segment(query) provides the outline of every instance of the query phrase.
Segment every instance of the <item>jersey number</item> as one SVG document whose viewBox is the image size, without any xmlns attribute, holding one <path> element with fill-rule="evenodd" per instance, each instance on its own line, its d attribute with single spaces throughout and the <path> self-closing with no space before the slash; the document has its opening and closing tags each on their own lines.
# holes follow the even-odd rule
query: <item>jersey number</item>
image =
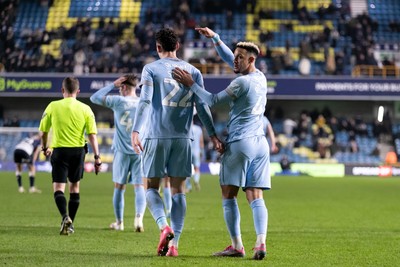
<svg viewBox="0 0 400 267">
<path fill-rule="evenodd" d="M 259 115 L 264 113 L 265 104 L 263 100 L 264 100 L 263 97 L 260 96 L 257 101 L 254 107 L 253 108 L 251 113 L 255 115 Z"/>
<path fill-rule="evenodd" d="M 124 126 L 126 127 L 126 131 L 129 132 L 130 132 L 133 125 L 132 124 L 132 118 L 130 116 L 130 111 L 125 111 L 123 115 L 121 117 L 120 121 L 120 125 Z"/>
<path fill-rule="evenodd" d="M 192 104 L 190 100 L 193 94 L 193 92 L 189 90 L 188 90 L 185 95 L 184 93 L 180 99 L 176 99 L 178 93 L 181 89 L 179 86 L 178 82 L 173 79 L 169 78 L 165 78 L 163 83 L 165 83 L 173 85 L 173 89 L 164 97 L 162 101 L 162 105 L 166 106 L 175 107 L 190 107 Z M 174 97 L 174 101 L 172 100 Z M 180 100 L 178 101 L 175 100 Z"/>
</svg>

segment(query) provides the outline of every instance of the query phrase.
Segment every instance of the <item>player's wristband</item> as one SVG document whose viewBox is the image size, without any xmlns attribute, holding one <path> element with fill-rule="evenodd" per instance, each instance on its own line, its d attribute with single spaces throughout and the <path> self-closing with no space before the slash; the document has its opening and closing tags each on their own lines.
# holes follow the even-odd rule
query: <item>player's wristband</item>
<svg viewBox="0 0 400 267">
<path fill-rule="evenodd" d="M 217 34 L 216 34 L 211 38 L 214 44 L 218 43 L 220 40 L 220 36 Z"/>
<path fill-rule="evenodd" d="M 42 152 L 47 151 L 48 147 L 42 147 L 41 151 L 44 151 Z"/>
<path fill-rule="evenodd" d="M 94 155 L 94 158 L 95 160 L 100 159 L 100 154 L 96 155 Z"/>
</svg>

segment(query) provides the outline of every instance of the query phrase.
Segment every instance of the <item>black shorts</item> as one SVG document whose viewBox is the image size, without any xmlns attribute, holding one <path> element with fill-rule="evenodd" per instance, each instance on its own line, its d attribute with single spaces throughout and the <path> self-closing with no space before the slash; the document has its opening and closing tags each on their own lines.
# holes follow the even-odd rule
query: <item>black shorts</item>
<svg viewBox="0 0 400 267">
<path fill-rule="evenodd" d="M 67 183 L 67 177 L 69 181 L 73 183 L 80 181 L 83 177 L 84 167 L 85 152 L 83 146 L 78 148 L 55 148 L 51 156 L 52 174 L 53 184 L 54 182 L 61 183 Z"/>
<path fill-rule="evenodd" d="M 22 164 L 20 163 L 32 164 L 33 160 L 31 155 L 30 155 L 25 151 L 20 149 L 16 149 L 14 152 L 14 162 Z"/>
</svg>

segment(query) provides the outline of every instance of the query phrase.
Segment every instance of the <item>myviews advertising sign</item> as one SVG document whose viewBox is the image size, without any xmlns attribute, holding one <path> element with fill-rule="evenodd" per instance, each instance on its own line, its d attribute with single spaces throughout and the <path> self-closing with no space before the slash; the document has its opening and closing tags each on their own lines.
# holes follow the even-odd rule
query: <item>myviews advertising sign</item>
<svg viewBox="0 0 400 267">
<path fill-rule="evenodd" d="M 14 74 L 13 75 L 1 76 L 0 79 L 0 96 L 15 96 L 46 97 L 50 97 L 55 95 L 59 96 L 63 79 L 69 75 L 51 74 L 40 74 L 19 76 Z M 77 76 L 80 83 L 80 93 L 84 96 L 90 96 L 95 91 L 113 82 L 118 76 L 82 76 L 84 77 Z"/>
<path fill-rule="evenodd" d="M 321 78 L 298 78 L 267 76 L 268 97 L 278 99 L 329 99 L 336 100 L 346 99 L 359 100 L 400 100 L 400 79 L 358 79 L 343 77 Z M 51 97 L 55 95 L 59 95 L 63 78 L 72 74 L 33 73 L 24 75 L 16 73 L 10 74 L 5 73 L 0 76 L 0 96 Z M 95 91 L 111 83 L 117 78 L 119 74 L 103 75 L 97 75 L 79 76 L 81 96 L 88 97 Z M 226 76 L 222 77 L 204 75 L 205 88 L 212 93 L 217 93 L 226 88 L 229 84 L 236 76 Z"/>
</svg>

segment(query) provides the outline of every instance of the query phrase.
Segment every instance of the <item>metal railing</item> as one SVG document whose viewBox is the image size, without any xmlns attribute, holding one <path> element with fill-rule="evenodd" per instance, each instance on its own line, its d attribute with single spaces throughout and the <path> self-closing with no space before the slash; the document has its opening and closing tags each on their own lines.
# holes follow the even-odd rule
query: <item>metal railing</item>
<svg viewBox="0 0 400 267">
<path fill-rule="evenodd" d="M 353 68 L 352 72 L 352 76 L 355 77 L 373 77 L 394 78 L 399 78 L 400 76 L 400 68 L 395 66 L 386 66 L 380 67 L 373 65 L 358 65 Z"/>
</svg>

